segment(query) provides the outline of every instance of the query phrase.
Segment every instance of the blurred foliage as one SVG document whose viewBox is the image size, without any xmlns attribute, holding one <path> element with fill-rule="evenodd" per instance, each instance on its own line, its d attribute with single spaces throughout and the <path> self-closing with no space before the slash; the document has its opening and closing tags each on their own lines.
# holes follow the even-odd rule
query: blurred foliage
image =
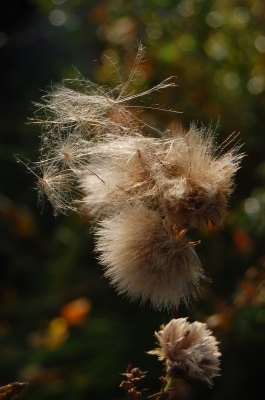
<svg viewBox="0 0 265 400">
<path fill-rule="evenodd" d="M 146 110 L 139 116 L 162 130 L 181 125 L 187 130 L 191 121 L 216 127 L 219 143 L 235 131 L 240 133 L 239 137 L 247 156 L 236 179 L 237 187 L 231 201 L 231 207 L 222 229 L 204 228 L 201 232 L 202 243 L 198 249 L 211 282 L 205 283 L 197 301 L 188 309 L 181 307 L 179 315 L 206 322 L 221 342 L 223 375 L 215 380 L 215 388 L 211 390 L 191 381 L 192 399 L 264 399 L 263 368 L 265 357 L 265 138 L 264 132 L 265 86 L 265 4 L 263 0 L 112 0 L 108 1 L 74 0 L 7 0 L 1 6 L 0 25 L 1 83 L 1 176 L 0 217 L 1 233 L 0 306 L 0 386 L 16 380 L 31 381 L 20 399 L 63 399 L 68 400 L 125 398 L 118 385 L 129 361 L 148 373 L 143 384 L 151 389 L 150 394 L 160 391 L 159 377 L 163 372 L 162 365 L 143 352 L 154 347 L 153 331 L 172 317 L 165 312 L 158 312 L 120 298 L 102 277 L 102 272 L 94 257 L 90 221 L 76 215 L 54 218 L 48 204 L 41 215 L 37 209 L 34 177 L 15 161 L 14 153 L 36 160 L 39 141 L 37 127 L 26 123 L 34 114 L 33 101 L 38 102 L 46 88 L 76 74 L 73 66 L 88 79 L 115 86 L 112 59 L 116 69 L 126 73 L 132 65 L 139 40 L 146 46 L 146 59 L 134 84 L 135 90 L 151 87 L 169 76 L 176 76 L 178 87 L 157 93 L 154 99 L 147 99 L 143 105 L 153 102 L 182 112 L 175 114 Z"/>
</svg>

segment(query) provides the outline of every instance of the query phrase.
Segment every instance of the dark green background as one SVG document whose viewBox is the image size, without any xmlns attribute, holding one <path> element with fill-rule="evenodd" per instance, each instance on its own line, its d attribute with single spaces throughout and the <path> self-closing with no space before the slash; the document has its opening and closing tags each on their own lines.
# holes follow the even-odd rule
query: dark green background
<svg viewBox="0 0 265 400">
<path fill-rule="evenodd" d="M 115 81 L 105 55 L 112 58 L 125 73 L 131 68 L 139 40 L 146 48 L 146 59 L 136 84 L 137 91 L 149 88 L 170 76 L 176 76 L 177 88 L 161 91 L 151 98 L 142 100 L 144 105 L 159 104 L 183 112 L 179 114 L 145 111 L 140 117 L 161 129 L 182 125 L 187 130 L 191 121 L 217 129 L 219 143 L 234 131 L 238 132 L 246 156 L 236 179 L 236 189 L 231 199 L 229 212 L 222 228 L 205 230 L 194 234 L 202 239 L 202 244 L 197 248 L 211 282 L 204 284 L 198 300 L 187 309 L 182 306 L 178 315 L 207 322 L 221 343 L 222 359 L 222 376 L 215 379 L 215 387 L 210 389 L 197 382 L 191 382 L 192 398 L 205 400 L 264 399 L 265 325 L 265 151 L 265 3 L 261 0 L 189 0 L 114 0 L 110 1 L 70 0 L 6 0 L 1 3 L 0 22 L 0 80 L 1 172 L 0 217 L 1 230 L 0 309 L 0 384 L 4 385 L 15 380 L 29 380 L 30 384 L 21 397 L 29 400 L 54 399 L 74 400 L 127 398 L 118 386 L 128 362 L 149 372 L 139 387 L 150 387 L 149 395 L 160 389 L 159 376 L 163 374 L 163 365 L 144 352 L 156 346 L 153 332 L 173 317 L 167 313 L 152 310 L 149 305 L 140 306 L 118 296 L 105 280 L 93 254 L 93 238 L 89 221 L 76 215 L 54 217 L 51 206 L 47 203 L 43 212 L 37 206 L 36 179 L 22 164 L 17 163 L 14 154 L 19 154 L 31 160 L 38 160 L 39 127 L 27 123 L 34 114 L 33 102 L 37 102 L 50 85 L 75 76 L 74 67 L 84 76 L 96 82 L 114 86 Z M 53 346 L 48 346 L 45 340 L 51 322 L 60 316 L 61 306 L 82 296 L 93 302 L 91 312 L 84 323 L 67 329 L 68 338 Z"/>
</svg>

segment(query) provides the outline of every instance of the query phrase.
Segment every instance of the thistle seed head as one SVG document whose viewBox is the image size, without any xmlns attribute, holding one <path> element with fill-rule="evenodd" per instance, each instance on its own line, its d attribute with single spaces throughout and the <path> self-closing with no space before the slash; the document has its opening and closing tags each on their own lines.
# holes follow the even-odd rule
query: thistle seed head
<svg viewBox="0 0 265 400">
<path fill-rule="evenodd" d="M 220 225 L 225 215 L 229 198 L 234 186 L 234 177 L 242 157 L 236 146 L 227 152 L 222 151 L 232 140 L 228 140 L 220 147 L 216 147 L 212 130 L 192 126 L 187 134 L 179 130 L 168 135 L 162 135 L 158 138 L 144 136 L 143 124 L 132 111 L 134 99 L 174 85 L 167 79 L 156 86 L 141 93 L 133 93 L 129 88 L 136 75 L 145 52 L 140 44 L 134 65 L 128 79 L 113 90 L 90 82 L 79 75 L 73 81 L 67 81 L 44 96 L 34 121 L 43 127 L 40 160 L 28 169 L 36 175 L 40 203 L 46 195 L 54 208 L 54 213 L 83 210 L 97 221 L 103 219 L 97 231 L 97 249 L 100 261 L 105 266 L 105 275 L 121 294 L 125 294 L 133 300 L 140 299 L 143 303 L 149 299 L 154 307 L 165 308 L 178 305 L 181 300 L 187 302 L 195 293 L 200 279 L 204 277 L 199 259 L 195 251 L 196 242 L 189 241 L 187 231 L 210 221 L 215 225 Z"/>
<path fill-rule="evenodd" d="M 213 133 L 205 130 L 199 130 L 193 125 L 187 135 L 180 131 L 175 133 L 171 138 L 149 138 L 128 136 L 124 137 L 109 135 L 105 142 L 95 144 L 90 162 L 84 170 L 80 182 L 82 188 L 86 195 L 83 202 L 86 208 L 91 214 L 100 215 L 108 214 L 116 207 L 120 208 L 123 204 L 136 204 L 139 200 L 150 209 L 157 210 L 176 224 L 195 228 L 210 221 L 215 225 L 220 225 L 226 213 L 228 200 L 234 186 L 234 177 L 243 154 L 237 154 L 237 148 L 220 155 L 214 143 Z"/>
<path fill-rule="evenodd" d="M 210 387 L 213 386 L 212 378 L 219 375 L 220 370 L 219 367 L 220 362 L 219 358 L 221 354 L 218 349 L 218 343 L 212 333 L 205 324 L 196 321 L 192 323 L 187 322 L 187 318 L 181 318 L 177 319 L 172 319 L 166 326 L 162 326 L 160 331 L 154 333 L 161 347 L 154 350 L 148 353 L 158 355 L 159 359 L 165 362 L 167 377 L 177 378 L 178 377 L 195 378 L 199 379 Z"/>
<path fill-rule="evenodd" d="M 140 299 L 143 304 L 149 299 L 153 307 L 159 308 L 167 308 L 178 305 L 181 300 L 188 302 L 190 297 L 196 297 L 195 293 L 203 274 L 200 262 L 193 245 L 189 245 L 189 240 L 183 231 L 174 231 L 174 235 L 168 231 L 165 223 L 158 213 L 138 204 L 137 208 L 128 207 L 119 214 L 107 219 L 103 220 L 96 233 L 97 239 L 96 249 L 99 253 L 99 259 L 105 268 L 105 275 L 116 288 L 119 293 L 127 295 L 132 300 Z"/>
<path fill-rule="evenodd" d="M 204 222 L 208 223 L 210 221 L 215 225 L 220 225 L 226 213 L 228 200 L 234 188 L 234 176 L 239 167 L 243 155 L 238 153 L 238 148 L 234 147 L 229 152 L 219 154 L 222 146 L 216 147 L 214 140 L 214 134 L 211 130 L 199 129 L 192 125 L 189 132 L 186 135 L 181 132 L 177 133 L 175 137 L 165 142 L 164 158 L 161 163 L 162 167 L 158 178 L 160 189 L 163 194 L 163 199 L 165 212 L 175 218 L 180 222 L 194 228 L 199 226 Z"/>
</svg>

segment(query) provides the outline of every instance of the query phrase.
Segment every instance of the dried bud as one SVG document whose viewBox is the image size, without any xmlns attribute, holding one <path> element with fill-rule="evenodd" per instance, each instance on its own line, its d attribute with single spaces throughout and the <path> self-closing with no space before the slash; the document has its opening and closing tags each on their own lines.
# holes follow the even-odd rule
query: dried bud
<svg viewBox="0 0 265 400">
<path fill-rule="evenodd" d="M 140 398 L 143 391 L 147 390 L 148 389 L 143 389 L 142 391 L 138 391 L 134 384 L 135 383 L 145 377 L 147 372 L 143 372 L 138 368 L 133 368 L 130 363 L 127 368 L 126 373 L 122 373 L 121 375 L 123 375 L 127 377 L 127 381 L 122 381 L 119 387 L 125 390 L 130 400 L 135 400 Z"/>
<path fill-rule="evenodd" d="M 159 359 L 165 361 L 167 377 L 172 378 L 182 377 L 187 378 L 197 378 L 204 382 L 209 386 L 213 386 L 212 378 L 219 375 L 219 357 L 221 354 L 218 350 L 218 343 L 206 325 L 197 321 L 192 323 L 188 323 L 186 318 L 181 318 L 172 320 L 158 332 L 155 333 L 161 347 L 149 352 L 149 354 L 155 354 L 159 356 Z"/>
</svg>

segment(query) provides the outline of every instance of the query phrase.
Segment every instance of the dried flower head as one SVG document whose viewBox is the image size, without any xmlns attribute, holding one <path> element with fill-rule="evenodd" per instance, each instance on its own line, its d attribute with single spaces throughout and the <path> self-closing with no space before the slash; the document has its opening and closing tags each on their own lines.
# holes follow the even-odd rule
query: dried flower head
<svg viewBox="0 0 265 400">
<path fill-rule="evenodd" d="M 160 360 L 165 361 L 167 378 L 178 378 L 176 377 L 197 378 L 204 382 L 209 386 L 213 386 L 212 378 L 219 375 L 220 370 L 219 367 L 220 362 L 219 358 L 221 354 L 218 349 L 218 343 L 212 333 L 205 324 L 196 321 L 192 323 L 188 323 L 186 318 L 172 319 L 166 326 L 162 326 L 161 331 L 154 333 L 161 347 L 149 352 L 149 354 L 153 354 L 158 355 Z"/>
<path fill-rule="evenodd" d="M 61 175 L 68 174 L 68 168 L 76 175 L 75 180 L 79 184 L 78 177 L 87 175 L 88 184 L 90 175 L 95 178 L 95 174 L 93 169 L 95 160 L 90 160 L 91 155 L 96 155 L 102 149 L 106 148 L 105 141 L 111 146 L 111 138 L 121 138 L 127 136 L 143 139 L 142 132 L 142 126 L 146 124 L 138 119 L 135 113 L 131 112 L 131 108 L 144 108 L 131 104 L 135 99 L 168 87 L 175 87 L 174 83 L 169 82 L 169 78 L 152 88 L 140 93 L 135 93 L 128 88 L 136 76 L 144 54 L 144 48 L 140 43 L 134 65 L 127 81 L 123 82 L 116 68 L 116 72 L 121 83 L 114 89 L 106 88 L 86 80 L 78 74 L 75 80 L 65 80 L 61 86 L 56 87 L 44 96 L 42 104 L 37 104 L 36 118 L 32 121 L 42 127 L 42 145 L 40 153 L 40 161 L 35 165 L 60 170 Z M 101 176 L 105 174 L 104 159 L 111 156 L 105 152 L 105 156 L 102 160 Z M 97 195 L 98 188 L 92 183 L 92 197 Z M 54 202 L 55 209 L 65 212 L 69 207 L 63 208 L 61 204 L 58 208 Z M 103 182 L 105 177 L 101 177 L 98 182 Z M 85 186 L 81 180 L 81 186 Z M 92 210 L 94 205 L 92 200 Z"/>
<path fill-rule="evenodd" d="M 198 227 L 203 223 L 211 221 L 213 225 L 220 225 L 226 213 L 228 199 L 234 188 L 234 176 L 239 167 L 240 162 L 243 155 L 238 153 L 238 147 L 234 147 L 227 152 L 221 152 L 235 138 L 231 137 L 218 148 L 215 144 L 215 136 L 211 129 L 198 129 L 195 125 L 191 125 L 190 131 L 186 134 L 181 132 L 177 132 L 175 137 L 165 142 L 164 158 L 161 162 L 161 169 L 157 174 L 158 185 L 162 194 L 162 201 L 166 214 L 177 220 L 181 224 L 185 223 L 188 227 Z"/>
<path fill-rule="evenodd" d="M 67 81 L 43 97 L 43 103 L 38 105 L 41 116 L 37 115 L 34 122 L 40 124 L 43 130 L 40 160 L 29 169 L 37 176 L 40 202 L 46 196 L 54 207 L 54 213 L 84 210 L 95 220 L 104 219 L 97 231 L 97 249 L 100 254 L 99 259 L 105 267 L 105 274 L 120 293 L 126 294 L 133 300 L 139 299 L 143 302 L 149 299 L 154 307 L 165 308 L 178 305 L 182 299 L 185 303 L 193 296 L 203 275 L 200 262 L 194 248 L 195 242 L 189 241 L 186 234 L 189 228 L 195 228 L 210 221 L 216 225 L 221 224 L 226 212 L 228 200 L 234 185 L 233 179 L 242 157 L 235 148 L 227 152 L 222 152 L 230 142 L 229 138 L 221 147 L 216 147 L 212 129 L 199 129 L 193 124 L 187 134 L 179 130 L 157 138 L 144 136 L 143 125 L 130 107 L 139 107 L 132 103 L 135 99 L 161 89 L 176 85 L 167 79 L 158 85 L 141 93 L 130 91 L 130 84 L 137 74 L 145 50 L 140 44 L 132 71 L 126 81 L 121 80 L 115 89 L 103 87 L 86 80 L 79 75 L 72 81 Z"/>
<path fill-rule="evenodd" d="M 234 175 L 238 168 L 242 155 L 237 153 L 236 147 L 224 154 L 218 154 L 219 149 L 215 146 L 213 132 L 191 126 L 190 131 L 186 134 L 180 131 L 175 132 L 171 138 L 151 138 L 127 136 L 123 137 L 111 135 L 107 138 L 105 143 L 99 143 L 95 144 L 88 168 L 84 169 L 81 180 L 81 186 L 86 195 L 83 202 L 89 212 L 96 215 L 107 214 L 112 210 L 126 204 L 136 204 L 139 200 L 149 208 L 154 210 L 159 209 L 161 213 L 174 224 L 192 227 L 200 226 L 204 222 L 220 225 L 226 212 L 228 199 L 233 189 L 234 183 Z"/>
<path fill-rule="evenodd" d="M 96 231 L 97 241 L 96 250 L 100 253 L 99 260 L 105 267 L 105 276 L 110 279 L 111 284 L 115 286 L 120 294 L 125 294 L 132 300 L 140 299 L 144 303 L 149 299 L 154 307 L 161 308 L 167 308 L 178 305 L 181 299 L 186 303 L 190 296 L 195 296 L 195 290 L 203 275 L 199 259 L 194 249 L 194 243 L 189 242 L 185 234 L 186 230 L 179 231 L 176 226 L 172 233 L 168 229 L 166 224 L 159 214 L 141 205 L 135 208 L 129 206 L 119 214 L 108 219 L 103 220 L 100 228 Z"/>
</svg>

